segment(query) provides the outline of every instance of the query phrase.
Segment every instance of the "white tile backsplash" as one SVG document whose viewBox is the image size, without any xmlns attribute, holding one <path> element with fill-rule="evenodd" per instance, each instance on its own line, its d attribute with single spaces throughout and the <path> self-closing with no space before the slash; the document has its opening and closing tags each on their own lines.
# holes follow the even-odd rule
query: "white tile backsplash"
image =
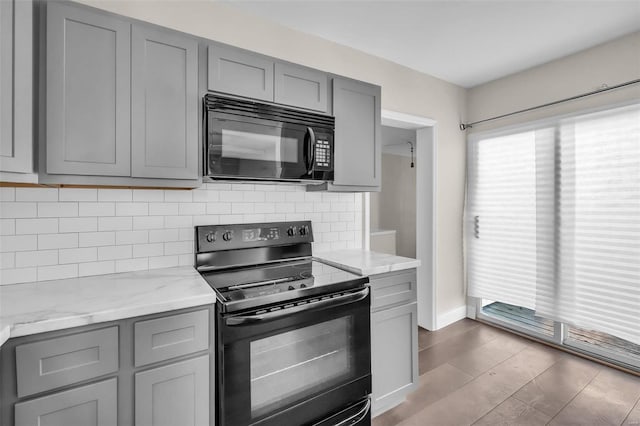
<svg viewBox="0 0 640 426">
<path fill-rule="evenodd" d="M 194 252 L 194 225 L 264 222 L 292 220 L 311 220 L 315 237 L 314 251 L 361 247 L 362 206 L 360 194 L 342 193 L 306 192 L 304 187 L 296 185 L 280 185 L 208 183 L 195 190 L 63 188 L 0 188 L 0 284 L 6 284 L 141 270 L 193 264 Z"/>
</svg>

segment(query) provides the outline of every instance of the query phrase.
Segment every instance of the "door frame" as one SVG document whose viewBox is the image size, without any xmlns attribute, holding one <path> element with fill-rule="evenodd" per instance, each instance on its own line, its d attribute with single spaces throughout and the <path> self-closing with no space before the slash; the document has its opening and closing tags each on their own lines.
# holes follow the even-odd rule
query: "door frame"
<svg viewBox="0 0 640 426">
<path fill-rule="evenodd" d="M 421 261 L 421 265 L 417 268 L 417 290 L 418 326 L 430 330 L 436 330 L 436 289 L 437 285 L 436 278 L 437 254 L 436 237 L 437 225 L 436 195 L 437 181 L 437 122 L 431 118 L 419 116 L 383 109 L 381 113 L 382 117 L 382 125 L 392 127 L 407 129 L 416 131 L 416 137 L 415 156 L 417 165 L 416 175 L 416 258 Z M 370 195 L 367 191 L 363 196 L 363 249 L 370 250 Z"/>
</svg>

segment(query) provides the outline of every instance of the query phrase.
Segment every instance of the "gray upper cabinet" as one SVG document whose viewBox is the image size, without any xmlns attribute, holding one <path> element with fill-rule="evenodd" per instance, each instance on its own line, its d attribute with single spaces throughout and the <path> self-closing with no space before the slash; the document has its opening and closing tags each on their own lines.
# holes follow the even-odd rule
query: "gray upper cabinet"
<svg viewBox="0 0 640 426">
<path fill-rule="evenodd" d="M 379 190 L 381 182 L 381 111 L 380 102 L 381 88 L 377 86 L 344 78 L 333 78 L 333 111 L 335 118 L 335 175 L 334 186 L 344 186 L 363 187 L 362 191 L 374 191 Z"/>
<path fill-rule="evenodd" d="M 105 381 L 53 394 L 32 400 L 15 404 L 15 426 L 31 426 L 36 425 L 59 426 L 86 425 L 105 426 L 113 426 L 117 424 L 118 405 L 117 400 L 117 379 L 113 378 Z"/>
<path fill-rule="evenodd" d="M 177 425 L 192 426 L 209 426 L 209 355 L 204 356 L 138 373 L 135 376 L 135 426 L 173 426 Z"/>
<path fill-rule="evenodd" d="M 132 50 L 132 131 L 131 160 L 133 177 L 184 179 L 198 179 L 198 45 L 195 39 L 179 34 L 141 25 L 133 25 L 131 46 Z"/>
<path fill-rule="evenodd" d="M 115 176 L 130 176 L 130 99 L 130 24 L 113 16 L 65 3 L 49 2 L 47 6 L 46 96 L 47 101 L 46 116 L 46 172 L 52 174 Z"/>
<path fill-rule="evenodd" d="M 33 171 L 32 90 L 32 77 L 33 73 L 32 62 L 32 35 L 33 9 L 31 0 L 5 0 L 0 2 L 0 171 L 22 173 L 28 173 Z"/>
<path fill-rule="evenodd" d="M 266 57 L 246 51 L 218 45 L 209 45 L 208 50 L 208 90 L 220 92 L 272 102 L 274 98 L 274 61 Z"/>
<path fill-rule="evenodd" d="M 276 103 L 279 103 L 323 112 L 327 112 L 327 102 L 328 80 L 327 74 L 320 71 L 288 64 L 280 63 L 275 63 L 275 80 L 274 99 Z"/>
</svg>

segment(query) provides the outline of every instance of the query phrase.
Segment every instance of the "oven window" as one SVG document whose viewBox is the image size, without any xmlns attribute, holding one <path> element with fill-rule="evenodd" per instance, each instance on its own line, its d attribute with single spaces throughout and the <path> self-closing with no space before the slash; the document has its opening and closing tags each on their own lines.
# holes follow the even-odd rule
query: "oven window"
<svg viewBox="0 0 640 426">
<path fill-rule="evenodd" d="M 326 388 L 336 382 L 342 380 L 352 372 L 355 355 L 353 351 L 353 318 L 348 316 L 257 340 L 250 342 L 251 417 L 256 417 L 284 406 L 294 400 L 304 400 L 305 396 L 312 395 L 319 388 Z"/>
<path fill-rule="evenodd" d="M 222 129 L 222 157 L 249 160 L 255 160 L 282 163 L 298 163 L 298 148 L 299 142 L 297 138 L 266 134 L 227 129 Z"/>
</svg>

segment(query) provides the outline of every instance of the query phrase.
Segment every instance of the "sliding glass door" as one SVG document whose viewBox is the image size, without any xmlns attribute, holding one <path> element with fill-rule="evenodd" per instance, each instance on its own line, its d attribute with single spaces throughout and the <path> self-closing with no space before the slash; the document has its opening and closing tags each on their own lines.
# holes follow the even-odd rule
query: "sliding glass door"
<svg viewBox="0 0 640 426">
<path fill-rule="evenodd" d="M 469 141 L 468 160 L 468 190 L 465 211 L 465 236 L 468 295 L 477 299 L 477 317 L 559 344 L 640 369 L 640 105 L 632 105 L 598 112 L 555 119 L 490 134 L 472 136 Z"/>
</svg>

